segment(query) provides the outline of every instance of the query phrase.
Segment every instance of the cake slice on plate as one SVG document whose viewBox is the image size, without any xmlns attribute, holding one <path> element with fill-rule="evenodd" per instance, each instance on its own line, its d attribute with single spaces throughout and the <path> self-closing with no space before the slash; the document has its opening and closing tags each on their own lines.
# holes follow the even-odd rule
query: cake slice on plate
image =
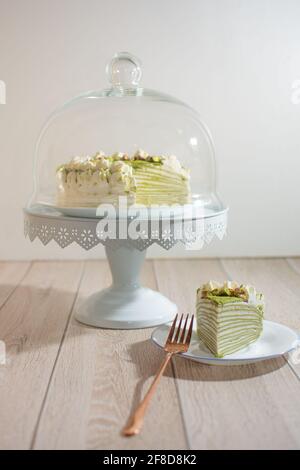
<svg viewBox="0 0 300 470">
<path fill-rule="evenodd" d="M 263 325 L 264 305 L 264 298 L 262 294 L 256 292 L 255 287 L 244 285 L 239 285 L 234 282 L 226 282 L 222 285 L 213 281 L 209 281 L 197 290 L 197 301 L 196 305 L 197 325 L 197 332 L 199 337 L 208 349 L 217 357 L 222 357 L 233 353 L 245 347 L 258 339 L 262 332 Z"/>
</svg>

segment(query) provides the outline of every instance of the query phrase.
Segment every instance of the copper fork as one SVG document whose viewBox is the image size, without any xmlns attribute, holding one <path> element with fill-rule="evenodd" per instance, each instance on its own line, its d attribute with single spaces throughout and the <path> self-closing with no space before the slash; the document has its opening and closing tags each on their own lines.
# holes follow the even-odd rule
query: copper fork
<svg viewBox="0 0 300 470">
<path fill-rule="evenodd" d="M 170 329 L 164 348 L 167 354 L 148 391 L 144 398 L 138 406 L 130 420 L 129 424 L 123 429 L 123 435 L 130 436 L 138 434 L 142 427 L 145 414 L 148 406 L 157 386 L 159 381 L 165 370 L 167 365 L 174 354 L 186 352 L 189 347 L 191 339 L 193 326 L 194 315 L 191 316 L 188 329 L 187 329 L 189 317 L 188 313 L 185 318 L 183 314 L 181 315 L 178 326 L 176 327 L 178 316 L 177 314 Z M 181 329 L 182 323 L 184 328 Z"/>
</svg>

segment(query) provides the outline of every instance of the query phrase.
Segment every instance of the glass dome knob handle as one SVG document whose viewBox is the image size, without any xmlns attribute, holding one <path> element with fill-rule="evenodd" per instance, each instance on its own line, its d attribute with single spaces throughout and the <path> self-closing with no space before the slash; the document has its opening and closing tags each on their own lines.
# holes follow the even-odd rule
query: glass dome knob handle
<svg viewBox="0 0 300 470">
<path fill-rule="evenodd" d="M 106 70 L 109 80 L 113 87 L 132 88 L 138 86 L 142 74 L 141 67 L 141 61 L 129 53 L 125 52 L 120 52 L 115 55 L 107 66 Z"/>
</svg>

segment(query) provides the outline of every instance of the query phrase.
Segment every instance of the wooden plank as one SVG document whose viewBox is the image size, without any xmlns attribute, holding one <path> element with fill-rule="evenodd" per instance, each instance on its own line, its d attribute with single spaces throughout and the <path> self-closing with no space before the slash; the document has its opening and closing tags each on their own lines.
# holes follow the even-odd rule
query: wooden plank
<svg viewBox="0 0 300 470">
<path fill-rule="evenodd" d="M 163 379 L 150 407 L 142 434 L 130 439 L 121 436 L 120 431 L 151 381 L 150 376 L 156 372 L 162 358 L 162 352 L 152 345 L 150 339 L 151 329 L 127 331 L 107 330 L 85 327 L 72 318 L 67 331 L 52 379 L 38 428 L 34 448 L 39 449 L 180 449 L 186 448 L 186 442 L 172 370 Z M 107 262 L 87 262 L 80 290 L 80 300 L 91 293 L 106 286 L 111 282 Z M 142 276 L 143 284 L 156 289 L 152 262 L 146 262 Z"/>
<path fill-rule="evenodd" d="M 300 329 L 296 329 L 299 335 L 299 345 L 296 350 L 292 352 L 289 356 L 289 362 L 297 375 L 300 379 Z M 298 275 L 297 279 L 299 280 L 300 274 L 300 258 L 289 258 L 291 259 L 287 259 L 287 262 L 293 271 Z M 298 314 L 300 317 L 300 312 L 298 309 Z"/>
<path fill-rule="evenodd" d="M 246 366 L 224 367 L 202 365 L 177 357 L 174 362 L 175 371 L 185 426 L 189 444 L 192 449 L 248 449 L 295 448 L 300 446 L 300 393 L 299 381 L 283 358 L 254 364 Z M 196 288 L 208 279 L 224 280 L 227 276 L 219 262 L 212 260 L 161 260 L 154 263 L 160 290 L 174 300 L 179 306 L 180 312 L 194 312 Z M 243 267 L 243 260 L 239 266 Z"/>
<path fill-rule="evenodd" d="M 292 258 L 287 258 L 286 260 L 289 265 L 296 273 L 300 275 L 300 259 L 299 257 L 296 257 Z"/>
<path fill-rule="evenodd" d="M 7 300 L 21 281 L 31 266 L 31 262 L 6 262 L 2 261 L 0 264 L 0 308 Z"/>
<path fill-rule="evenodd" d="M 26 449 L 30 447 L 39 413 L 43 402 L 63 335 L 76 294 L 82 268 L 82 263 L 68 262 L 38 262 L 33 264 L 31 269 L 0 311 L 0 324 L 1 338 L 5 341 L 7 349 L 7 364 L 0 367 L 0 420 L 1 424 L 0 443 L 0 449 Z"/>
<path fill-rule="evenodd" d="M 288 261 L 284 259 L 246 259 L 242 260 L 234 259 L 235 260 L 228 259 L 222 261 L 224 268 L 227 272 L 229 277 L 238 281 L 251 283 L 265 294 L 266 302 L 266 309 L 265 318 L 273 320 L 285 324 L 292 328 L 300 334 L 300 259 L 295 259 Z M 300 377 L 300 365 L 295 363 L 295 354 L 290 354 L 287 358 L 290 365 L 296 374 Z"/>
</svg>

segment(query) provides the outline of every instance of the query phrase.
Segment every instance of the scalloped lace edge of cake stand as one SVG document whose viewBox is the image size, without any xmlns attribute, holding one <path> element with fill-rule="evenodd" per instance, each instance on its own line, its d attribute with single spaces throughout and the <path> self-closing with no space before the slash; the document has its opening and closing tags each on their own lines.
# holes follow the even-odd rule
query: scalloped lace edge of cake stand
<svg viewBox="0 0 300 470">
<path fill-rule="evenodd" d="M 192 232 L 179 239 L 175 237 L 174 230 L 170 230 L 162 233 L 158 238 L 156 233 L 151 237 L 140 238 L 136 239 L 112 239 L 99 237 L 96 232 L 97 222 L 86 222 L 70 220 L 56 218 L 52 219 L 45 217 L 38 217 L 25 214 L 24 223 L 24 232 L 26 237 L 33 241 L 37 238 L 45 245 L 54 240 L 62 249 L 75 242 L 87 251 L 100 244 L 115 249 L 119 247 L 126 247 L 143 251 L 155 243 L 168 251 L 179 242 L 188 247 L 198 245 L 196 249 L 200 249 L 205 244 L 209 244 L 215 235 L 221 240 L 226 233 L 227 221 L 227 214 L 223 214 L 209 218 L 204 220 L 202 229 L 199 233 Z"/>
</svg>

